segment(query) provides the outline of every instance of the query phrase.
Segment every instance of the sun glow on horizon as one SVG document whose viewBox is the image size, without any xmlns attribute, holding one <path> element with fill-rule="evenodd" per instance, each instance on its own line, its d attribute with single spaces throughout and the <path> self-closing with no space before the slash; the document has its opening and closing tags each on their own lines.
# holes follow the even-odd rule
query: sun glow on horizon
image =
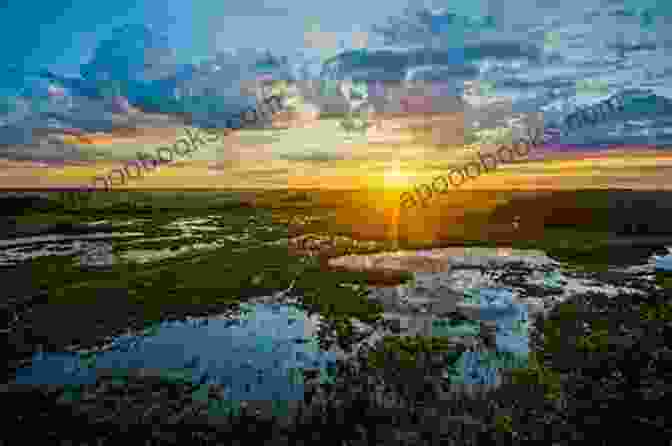
<svg viewBox="0 0 672 446">
<path fill-rule="evenodd" d="M 382 184 L 385 189 L 406 189 L 412 186 L 412 177 L 411 173 L 401 167 L 401 162 L 397 161 L 385 169 L 382 176 Z"/>
</svg>

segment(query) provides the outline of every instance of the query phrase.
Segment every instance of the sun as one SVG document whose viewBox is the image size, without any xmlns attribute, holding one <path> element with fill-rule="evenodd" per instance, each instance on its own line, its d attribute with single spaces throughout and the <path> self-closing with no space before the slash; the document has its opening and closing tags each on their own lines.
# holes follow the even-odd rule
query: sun
<svg viewBox="0 0 672 446">
<path fill-rule="evenodd" d="M 384 174 L 384 181 L 387 183 L 397 183 L 402 182 L 404 181 L 406 177 L 405 176 L 400 170 L 395 168 L 387 171 Z"/>
<path fill-rule="evenodd" d="M 391 188 L 393 189 L 410 187 L 411 183 L 409 175 L 405 173 L 398 167 L 395 167 L 385 171 L 383 175 L 383 184 L 385 188 Z"/>
</svg>

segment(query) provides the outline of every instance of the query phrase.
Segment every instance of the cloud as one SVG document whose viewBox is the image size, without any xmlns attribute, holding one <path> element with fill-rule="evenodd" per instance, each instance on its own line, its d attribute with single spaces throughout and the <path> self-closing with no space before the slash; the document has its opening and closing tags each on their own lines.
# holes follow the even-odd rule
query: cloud
<svg viewBox="0 0 672 446">
<path fill-rule="evenodd" d="M 345 160 L 348 158 L 342 154 L 337 154 L 332 152 L 320 151 L 313 151 L 308 153 L 282 154 L 278 156 L 282 159 L 292 161 L 324 162 Z"/>
<path fill-rule="evenodd" d="M 227 5 L 226 15 L 233 17 L 263 17 L 290 16 L 289 9 L 280 7 L 271 7 L 265 6 L 262 2 L 261 4 L 254 2 L 246 1 L 244 2 L 233 2 L 229 5 Z"/>
<path fill-rule="evenodd" d="M 243 172 L 234 174 L 244 179 L 254 178 L 256 180 L 260 180 L 266 178 L 273 179 L 273 177 L 290 175 L 294 171 L 287 168 L 271 168 L 267 169 L 247 169 Z"/>
<path fill-rule="evenodd" d="M 313 30 L 304 32 L 304 43 L 307 48 L 311 48 L 330 49 L 338 48 L 338 37 L 335 33 L 331 32 L 316 31 Z"/>
</svg>

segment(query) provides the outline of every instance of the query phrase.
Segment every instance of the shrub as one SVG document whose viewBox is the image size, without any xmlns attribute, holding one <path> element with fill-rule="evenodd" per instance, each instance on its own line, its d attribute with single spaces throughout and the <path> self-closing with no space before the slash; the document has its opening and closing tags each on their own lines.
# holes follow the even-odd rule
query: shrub
<svg viewBox="0 0 672 446">
<path fill-rule="evenodd" d="M 393 359 L 396 367 L 414 369 L 417 365 L 418 353 L 448 353 L 447 358 L 455 361 L 459 358 L 460 353 L 455 352 L 451 355 L 451 348 L 446 338 L 440 337 L 423 337 L 419 336 L 402 338 L 394 336 L 386 336 L 376 349 L 369 353 L 368 360 L 369 366 L 373 368 L 379 368 L 385 366 L 388 361 Z"/>
<path fill-rule="evenodd" d="M 544 366 L 540 364 L 536 352 L 530 352 L 529 363 L 528 368 L 515 368 L 508 371 L 512 380 L 512 384 L 516 384 L 536 386 L 541 386 L 544 391 L 544 398 L 554 401 L 560 400 L 562 390 L 560 376 L 558 372 Z"/>
<path fill-rule="evenodd" d="M 507 415 L 498 415 L 495 419 L 495 429 L 500 432 L 512 433 L 512 417 Z"/>
</svg>

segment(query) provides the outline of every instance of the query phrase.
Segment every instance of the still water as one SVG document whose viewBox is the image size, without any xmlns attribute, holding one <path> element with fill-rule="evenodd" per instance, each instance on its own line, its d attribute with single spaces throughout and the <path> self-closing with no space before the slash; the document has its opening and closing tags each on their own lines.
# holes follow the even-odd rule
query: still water
<svg viewBox="0 0 672 446">
<path fill-rule="evenodd" d="M 335 367 L 335 354 L 319 350 L 316 335 L 318 321 L 291 305 L 269 304 L 241 304 L 242 317 L 234 318 L 224 316 L 165 322 L 146 330 L 140 335 L 123 336 L 116 338 L 106 351 L 94 353 L 77 352 L 36 354 L 31 366 L 17 371 L 16 384 L 87 384 L 95 382 L 97 373 L 105 371 L 119 377 L 136 374 L 140 371 L 167 379 L 189 380 L 194 383 L 223 385 L 225 390 L 224 397 L 231 400 L 303 400 L 302 369 L 320 369 L 322 374 L 333 374 Z"/>
<path fill-rule="evenodd" d="M 240 304 L 242 316 L 222 315 L 161 323 L 142 332 L 117 337 L 105 348 L 91 352 L 37 353 L 30 365 L 17 371 L 15 383 L 64 385 L 94 383 L 97 376 L 111 374 L 120 378 L 140 375 L 158 376 L 166 380 L 223 385 L 228 400 L 303 400 L 303 369 L 319 370 L 321 380 L 334 376 L 337 352 L 320 350 L 318 343 L 319 315 L 309 316 L 295 306 L 283 303 Z M 529 350 L 529 332 L 534 313 L 538 313 L 542 301 L 564 300 L 571 293 L 596 289 L 608 291 L 602 284 L 587 283 L 572 276 L 559 265 L 540 254 L 504 249 L 443 248 L 439 249 L 342 257 L 332 260 L 336 264 L 358 270 L 374 267 L 414 271 L 413 283 L 390 288 L 375 288 L 370 295 L 383 303 L 385 318 L 397 318 L 403 335 L 455 337 L 473 337 L 479 333 L 481 320 L 495 322 L 495 342 L 497 351 L 506 355 L 491 362 L 476 352 L 467 352 L 449 372 L 451 380 L 469 383 L 494 383 L 498 369 L 525 363 Z M 0 263 L 17 264 L 45 256 L 67 256 L 83 266 L 103 266 L 124 260 L 139 249 L 138 243 L 154 239 L 137 239 L 138 233 L 69 236 L 60 235 L 15 239 L 0 244 Z M 513 287 L 490 277 L 490 272 L 503 271 L 521 262 L 530 267 Z M 545 297 L 522 296 L 519 285 L 536 284 L 553 293 Z M 120 250 L 113 254 L 110 237 L 121 235 L 136 240 L 127 246 L 115 241 Z M 456 321 L 444 316 L 456 311 L 470 319 Z M 203 222 L 194 220 L 187 230 L 199 232 Z M 146 253 L 141 256 L 144 262 L 156 260 Z M 383 334 L 377 330 L 371 336 L 375 338 Z M 172 256 L 182 250 L 170 250 Z M 180 227 L 177 236 L 187 229 Z"/>
</svg>

